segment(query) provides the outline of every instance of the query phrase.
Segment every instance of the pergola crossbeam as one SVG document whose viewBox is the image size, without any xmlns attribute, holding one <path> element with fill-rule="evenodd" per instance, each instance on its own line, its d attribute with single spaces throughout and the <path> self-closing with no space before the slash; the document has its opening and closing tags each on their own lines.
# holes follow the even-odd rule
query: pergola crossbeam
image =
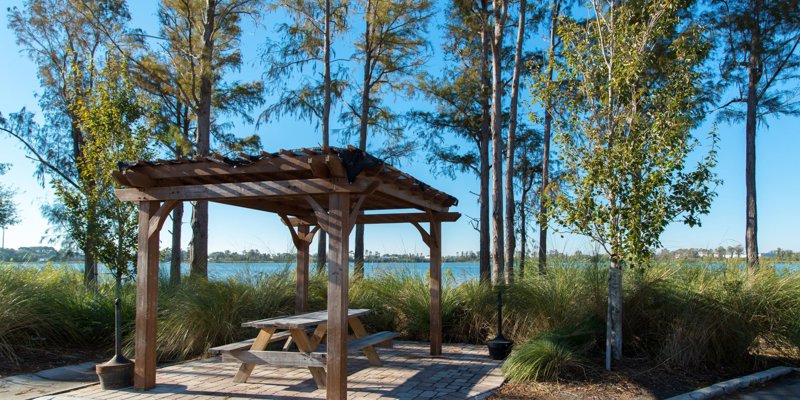
<svg viewBox="0 0 800 400">
<path fill-rule="evenodd" d="M 362 192 L 372 183 L 366 180 L 362 180 L 350 184 L 334 180 L 314 178 L 308 179 L 230 183 L 224 183 L 162 187 L 118 189 L 114 191 L 121 201 L 137 201 L 196 200 L 242 199 L 247 198 L 265 198 L 275 196 L 297 196 L 351 192 Z"/>
<path fill-rule="evenodd" d="M 380 224 L 403 223 L 428 223 L 432 220 L 431 214 L 427 213 L 387 213 L 383 214 L 360 214 L 356 216 L 356 224 Z M 317 219 L 313 216 L 307 216 L 303 217 L 289 217 L 287 222 L 293 226 L 308 225 L 317 225 Z M 434 213 L 437 220 L 443 222 L 455 222 L 461 217 L 461 213 L 451 212 L 446 212 L 442 213 Z"/>
</svg>

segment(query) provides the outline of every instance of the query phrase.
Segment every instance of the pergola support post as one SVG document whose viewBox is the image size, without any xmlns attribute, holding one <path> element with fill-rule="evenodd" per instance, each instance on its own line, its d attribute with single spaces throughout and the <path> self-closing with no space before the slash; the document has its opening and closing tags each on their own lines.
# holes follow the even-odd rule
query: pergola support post
<svg viewBox="0 0 800 400">
<path fill-rule="evenodd" d="M 430 253 L 429 289 L 430 291 L 430 354 L 433 356 L 438 356 L 442 354 L 442 318 L 441 295 L 442 290 L 441 271 L 442 262 L 441 253 L 441 222 L 433 218 L 430 224 L 430 234 L 431 238 L 429 247 Z"/>
<path fill-rule="evenodd" d="M 429 324 L 430 330 L 429 334 L 430 338 L 430 354 L 433 356 L 439 356 L 442 352 L 442 322 L 441 299 L 442 284 L 441 281 L 441 220 L 435 213 L 429 212 L 430 227 L 428 232 L 416 221 L 411 222 L 421 234 L 423 241 L 429 248 L 429 258 L 430 262 L 429 273 L 429 289 L 430 295 Z"/>
<path fill-rule="evenodd" d="M 137 268 L 135 352 L 134 383 L 134 388 L 140 390 L 147 390 L 155 387 L 156 377 L 156 333 L 159 259 L 159 234 L 160 222 L 158 216 L 160 203 L 156 201 L 139 202 L 139 222 Z"/>
<path fill-rule="evenodd" d="M 295 242 L 297 252 L 296 279 L 295 312 L 299 314 L 306 311 L 308 307 L 309 270 L 310 258 L 310 240 L 304 240 L 309 232 L 309 226 L 298 226 L 298 235 L 304 239 Z M 294 229 L 290 225 L 289 229 Z"/>
<path fill-rule="evenodd" d="M 328 252 L 328 282 L 327 307 L 328 311 L 327 360 L 327 400 L 342 400 L 347 398 L 348 314 L 349 234 L 352 228 L 350 221 L 350 193 L 332 193 L 329 198 L 329 209 L 324 227 L 328 234 L 329 247 Z"/>
<path fill-rule="evenodd" d="M 286 214 L 278 214 L 286 225 L 290 232 L 297 252 L 296 279 L 295 313 L 304 313 L 308 306 L 309 265 L 310 263 L 310 245 L 314 236 L 319 229 L 319 224 L 314 229 L 309 231 L 310 227 L 307 225 L 295 228 Z"/>
</svg>

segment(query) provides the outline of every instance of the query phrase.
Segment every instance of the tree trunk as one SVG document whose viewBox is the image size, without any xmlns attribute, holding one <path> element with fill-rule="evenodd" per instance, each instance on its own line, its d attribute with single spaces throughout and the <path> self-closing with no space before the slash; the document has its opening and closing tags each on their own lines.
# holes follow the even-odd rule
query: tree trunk
<svg viewBox="0 0 800 400">
<path fill-rule="evenodd" d="M 84 252 L 84 286 L 88 289 L 97 289 L 98 268 L 93 248 L 94 244 L 94 240 L 87 236 L 86 245 L 83 250 Z"/>
<path fill-rule="evenodd" d="M 317 235 L 318 241 L 318 245 L 316 265 L 316 273 L 320 274 L 325 271 L 325 267 L 327 260 L 327 235 L 325 231 L 320 230 Z"/>
<path fill-rule="evenodd" d="M 331 102 L 332 102 L 331 95 L 330 53 L 331 45 L 330 19 L 331 11 L 331 7 L 330 0 L 325 0 L 325 16 L 324 21 L 325 25 L 324 50 L 324 96 L 322 122 L 322 144 L 323 148 L 329 147 L 329 126 Z"/>
<path fill-rule="evenodd" d="M 371 78 L 371 65 L 372 61 L 371 54 L 370 9 L 370 2 L 367 2 L 368 7 L 365 16 L 364 55 L 363 86 L 361 97 L 361 110 L 359 132 L 359 149 L 366 151 L 369 117 Z M 356 228 L 354 244 L 354 279 L 358 280 L 364 278 L 364 238 L 365 228 L 363 224 L 357 224 Z"/>
<path fill-rule="evenodd" d="M 545 114 L 543 134 L 542 167 L 542 178 L 541 191 L 539 199 L 539 238 L 538 261 L 538 269 L 540 274 L 546 274 L 547 266 L 547 233 L 548 231 L 547 202 L 549 179 L 549 158 L 551 135 L 551 125 L 552 117 L 549 111 L 545 110 Z"/>
<path fill-rule="evenodd" d="M 514 154 L 516 146 L 517 109 L 518 105 L 520 75 L 522 67 L 522 48 L 524 41 L 526 0 L 520 0 L 518 27 L 515 49 L 514 68 L 512 79 L 512 87 L 510 105 L 509 125 L 506 154 L 505 199 L 506 203 L 505 216 L 506 227 L 505 240 L 506 283 L 511 284 L 514 279 L 514 257 L 516 249 L 516 238 L 514 226 L 515 217 L 514 184 Z"/>
<path fill-rule="evenodd" d="M 489 150 L 491 134 L 490 119 L 490 100 L 489 95 L 490 79 L 489 60 L 490 54 L 489 33 L 487 29 L 483 29 L 481 33 L 482 46 L 481 69 L 481 104 L 482 112 L 480 146 L 479 150 L 480 164 L 480 193 L 479 200 L 480 204 L 479 227 L 480 238 L 479 257 L 480 282 L 487 284 L 491 282 L 490 250 L 490 215 L 489 211 L 490 203 L 489 187 L 490 183 L 490 167 Z M 483 0 L 482 5 L 483 18 L 488 18 L 488 0 Z"/>
<path fill-rule="evenodd" d="M 207 228 L 208 220 L 208 203 L 204 201 L 197 201 L 194 205 L 192 215 L 191 225 L 193 233 L 190 256 L 190 279 L 208 279 L 207 261 L 208 257 L 208 232 Z"/>
<path fill-rule="evenodd" d="M 200 59 L 200 82 L 198 107 L 195 112 L 197 117 L 197 156 L 208 156 L 210 149 L 211 106 L 214 82 L 213 59 L 216 10 L 217 0 L 206 0 L 206 14 L 202 33 L 203 47 Z M 204 201 L 197 201 L 194 207 L 192 219 L 192 228 L 193 232 L 190 277 L 207 279 L 208 231 L 208 203 Z"/>
<path fill-rule="evenodd" d="M 480 160 L 481 158 L 480 173 L 480 195 L 479 199 L 480 205 L 479 227 L 480 243 L 479 253 L 480 269 L 480 281 L 486 283 L 491 283 L 490 230 L 490 196 L 489 192 L 490 182 L 490 167 L 489 154 L 490 132 L 485 132 L 481 137 Z M 486 126 L 488 127 L 488 118 Z"/>
<path fill-rule="evenodd" d="M 87 289 L 97 290 L 98 272 L 98 267 L 96 257 L 96 250 L 95 235 L 97 234 L 98 226 L 96 218 L 96 210 L 90 209 L 87 213 L 89 216 L 86 227 L 86 237 L 83 248 L 85 260 L 84 261 L 84 284 Z M 88 182 L 84 185 L 88 186 L 92 185 L 92 182 Z M 94 207 L 91 204 L 87 205 L 92 208 Z"/>
<path fill-rule="evenodd" d="M 179 202 L 175 207 L 172 214 L 172 239 L 170 265 L 170 285 L 176 285 L 180 284 L 181 278 L 181 264 L 182 260 L 181 247 L 182 223 L 184 211 L 183 202 Z"/>
<path fill-rule="evenodd" d="M 364 278 L 364 224 L 358 224 L 355 228 L 354 267 L 353 280 L 360 280 Z"/>
<path fill-rule="evenodd" d="M 330 60 L 331 40 L 331 30 L 330 26 L 331 6 L 330 0 L 325 0 L 325 20 L 324 57 L 324 95 L 322 125 L 322 145 L 325 150 L 329 147 L 330 111 L 332 101 L 331 96 L 331 74 L 330 70 L 331 64 Z M 324 230 L 317 233 L 318 240 L 317 257 L 317 265 L 316 270 L 318 274 L 324 271 L 326 261 L 327 249 L 327 234 Z"/>
<path fill-rule="evenodd" d="M 502 119 L 502 95 L 503 89 L 502 72 L 503 30 L 506 1 L 502 0 L 495 0 L 493 8 L 494 18 L 494 33 L 491 40 L 492 60 L 492 111 L 491 115 L 492 137 L 492 226 L 493 230 L 492 237 L 493 275 L 492 280 L 494 284 L 502 283 L 505 271 L 504 247 L 503 180 L 503 156 Z"/>
<path fill-rule="evenodd" d="M 520 279 L 524 279 L 525 275 L 525 271 L 527 236 L 527 216 L 525 212 L 525 206 L 528 200 L 528 191 L 523 187 L 519 208 L 520 218 L 520 251 L 519 276 Z M 528 178 L 527 175 L 527 162 L 526 151 L 523 155 L 523 160 L 522 162 L 523 168 L 522 172 L 523 174 L 522 178 L 523 186 L 526 184 Z"/>
<path fill-rule="evenodd" d="M 548 188 L 550 176 L 549 166 L 552 118 L 552 100 L 548 99 L 545 109 L 543 132 L 542 165 L 542 178 L 539 209 L 539 239 L 538 266 L 540 275 L 546 274 L 547 262 L 547 233 L 548 229 L 547 204 Z M 555 52 L 558 18 L 560 14 L 560 0 L 554 0 L 552 4 L 549 39 L 548 62 L 547 73 L 549 82 L 553 82 L 554 76 Z"/>
<path fill-rule="evenodd" d="M 758 268 L 759 260 L 757 237 L 757 212 L 756 189 L 756 148 L 757 110 L 758 106 L 757 87 L 762 75 L 759 69 L 759 56 L 761 45 L 761 39 L 758 23 L 753 28 L 750 46 L 748 65 L 748 82 L 746 110 L 746 231 L 745 240 L 748 268 L 752 272 Z M 754 3 L 754 14 L 759 15 L 761 2 L 757 0 Z"/>
<path fill-rule="evenodd" d="M 616 257 L 612 257 L 612 264 L 609 270 L 608 293 L 607 324 L 606 351 L 605 365 L 607 370 L 611 370 L 611 359 L 620 360 L 622 353 L 622 265 L 620 261 L 616 261 Z"/>
</svg>

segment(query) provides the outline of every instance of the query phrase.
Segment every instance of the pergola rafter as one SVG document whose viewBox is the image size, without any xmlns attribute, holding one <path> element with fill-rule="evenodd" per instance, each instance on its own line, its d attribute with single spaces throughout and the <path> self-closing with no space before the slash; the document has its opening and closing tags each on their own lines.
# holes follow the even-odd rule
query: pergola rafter
<svg viewBox="0 0 800 400">
<path fill-rule="evenodd" d="M 346 149 L 330 148 L 306 148 L 230 158 L 218 156 L 207 158 L 148 161 L 124 164 L 112 175 L 125 188 L 115 191 L 119 200 L 139 203 L 139 249 L 137 263 L 137 283 L 134 386 L 147 391 L 155 386 L 159 234 L 168 213 L 181 201 L 202 200 L 276 213 L 288 228 L 297 251 L 296 312 L 307 310 L 310 245 L 316 233 L 321 229 L 329 235 L 328 268 L 327 392 L 329 399 L 345 399 L 347 394 L 349 235 L 355 224 L 410 223 L 418 229 L 430 251 L 430 341 L 432 355 L 440 355 L 442 339 L 441 308 L 441 223 L 456 221 L 461 215 L 448 210 L 457 200 L 357 149 L 351 147 Z M 366 213 L 386 210 L 407 210 L 400 213 Z M 422 227 L 423 222 L 429 224 L 429 230 Z"/>
</svg>

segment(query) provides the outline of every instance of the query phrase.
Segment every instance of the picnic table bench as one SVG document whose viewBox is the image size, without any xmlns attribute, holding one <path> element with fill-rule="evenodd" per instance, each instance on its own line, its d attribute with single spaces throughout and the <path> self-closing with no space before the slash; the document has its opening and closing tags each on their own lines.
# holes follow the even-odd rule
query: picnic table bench
<svg viewBox="0 0 800 400">
<path fill-rule="evenodd" d="M 245 322 L 241 326 L 261 329 L 256 338 L 212 348 L 208 352 L 221 355 L 221 362 L 232 362 L 241 363 L 239 370 L 234 378 L 234 382 L 241 383 L 246 382 L 256 365 L 267 365 L 283 367 L 307 367 L 319 388 L 324 388 L 326 384 L 326 352 L 320 346 L 327 333 L 327 310 L 296 315 Z M 398 334 L 394 332 L 384 331 L 371 334 L 367 333 L 359 317 L 369 313 L 370 309 L 348 309 L 348 323 L 353 333 L 348 343 L 348 354 L 363 352 L 371 365 L 378 366 L 382 365 L 375 347 L 384 344 L 389 344 Z M 269 343 L 287 340 L 282 351 L 272 351 L 266 350 Z M 289 351 L 291 343 L 295 343 L 299 351 L 295 352 Z"/>
</svg>

